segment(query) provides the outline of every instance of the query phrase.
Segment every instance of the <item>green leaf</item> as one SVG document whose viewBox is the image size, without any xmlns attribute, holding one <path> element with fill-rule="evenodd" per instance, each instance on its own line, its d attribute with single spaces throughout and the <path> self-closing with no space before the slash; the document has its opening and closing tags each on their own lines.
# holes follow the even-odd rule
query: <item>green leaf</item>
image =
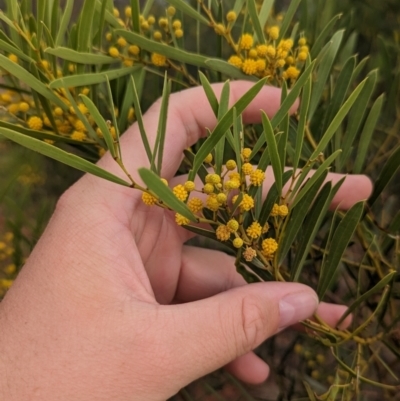
<svg viewBox="0 0 400 401">
<path fill-rule="evenodd" d="M 290 122 L 290 117 L 288 112 L 284 117 L 279 125 L 279 130 L 281 134 L 278 141 L 277 139 L 277 148 L 282 168 L 286 163 L 286 156 L 288 141 Z M 281 103 L 283 103 L 288 91 L 286 82 L 283 83 L 281 90 Z"/>
<path fill-rule="evenodd" d="M 327 255 L 321 266 L 320 278 L 318 283 L 317 294 L 322 301 L 326 292 L 329 288 L 333 280 L 342 257 L 350 241 L 363 213 L 364 206 L 364 202 L 361 201 L 352 206 L 338 225 L 333 235 L 328 251 Z"/>
<path fill-rule="evenodd" d="M 263 227 L 267 221 L 272 210 L 274 204 L 278 202 L 280 195 L 275 182 L 271 187 L 268 193 L 266 198 L 263 203 L 258 220 L 261 226 Z M 282 180 L 284 186 L 292 176 L 294 170 L 289 170 L 284 172 Z"/>
<path fill-rule="evenodd" d="M 268 148 L 268 150 L 272 166 L 274 174 L 275 181 L 278 192 L 280 195 L 282 191 L 282 172 L 283 174 L 282 166 L 279 155 L 277 145 L 275 138 L 274 132 L 269 119 L 265 112 L 261 110 L 262 118 L 262 122 Z"/>
<path fill-rule="evenodd" d="M 294 16 L 299 5 L 302 0 L 291 0 L 287 9 L 284 15 L 284 18 L 281 26 L 279 35 L 278 42 L 283 38 L 284 38 L 287 31 L 291 23 Z"/>
<path fill-rule="evenodd" d="M 193 222 L 197 222 L 197 218 L 190 210 L 185 203 L 179 200 L 174 194 L 170 188 L 161 181 L 160 177 L 156 175 L 153 171 L 145 168 L 139 168 L 139 174 L 143 181 L 150 190 L 165 204 L 171 209 L 187 218 Z"/>
<path fill-rule="evenodd" d="M 340 30 L 333 35 L 331 40 L 325 47 L 318 56 L 318 61 L 319 63 L 317 75 L 317 81 L 314 83 L 312 92 L 311 97 L 309 113 L 309 118 L 311 119 L 315 112 L 319 103 L 325 87 L 327 81 L 330 75 L 332 67 L 337 55 L 341 42 L 343 38 L 344 30 Z"/>
<path fill-rule="evenodd" d="M 66 85 L 66 87 L 72 87 L 87 86 L 106 82 L 107 80 L 111 80 L 119 78 L 132 73 L 137 70 L 141 66 L 135 66 L 131 67 L 126 67 L 112 70 L 108 70 L 104 72 L 98 73 L 93 73 L 73 75 L 60 78 L 50 82 L 49 87 L 53 89 L 65 87 L 63 86 Z"/>
<path fill-rule="evenodd" d="M 83 52 L 79 52 L 69 48 L 63 47 L 57 47 L 55 48 L 47 48 L 43 51 L 47 54 L 50 54 L 70 62 L 85 64 L 94 65 L 98 65 L 115 63 L 115 59 L 109 56 L 106 56 L 102 54 L 96 54 Z"/>
<path fill-rule="evenodd" d="M 231 136 L 230 130 L 227 130 L 224 137 L 219 141 L 215 147 L 214 157 L 215 167 L 215 172 L 220 175 L 222 171 L 223 160 L 224 156 L 225 143 L 225 139 L 227 136 Z M 229 106 L 230 89 L 229 82 L 230 81 L 226 81 L 222 88 L 217 117 L 219 121 L 228 110 Z"/>
<path fill-rule="evenodd" d="M 309 106 L 312 87 L 312 81 L 310 76 L 304 86 L 300 104 L 299 121 L 297 129 L 296 136 L 295 148 L 292 165 L 294 170 L 296 170 L 299 164 L 301 153 L 303 149 L 304 138 L 305 128 L 307 123 L 308 117 L 308 112 Z"/>
<path fill-rule="evenodd" d="M 299 95 L 301 90 L 306 83 L 311 74 L 314 67 L 314 62 L 312 62 L 300 76 L 300 77 L 293 86 L 290 91 L 281 105 L 279 109 L 272 119 L 271 122 L 272 127 L 275 129 L 289 111 L 291 107 L 295 102 Z"/>
<path fill-rule="evenodd" d="M 357 174 L 361 173 L 364 164 L 374 131 L 380 115 L 384 101 L 385 96 L 382 93 L 375 101 L 369 113 L 366 121 L 363 128 L 358 145 L 356 159 L 354 164 L 353 173 Z"/>
<path fill-rule="evenodd" d="M 169 98 L 171 90 L 171 81 L 168 80 L 167 74 L 165 74 L 164 79 L 163 91 L 162 96 L 160 112 L 157 130 L 157 134 L 153 151 L 152 168 L 155 162 L 155 157 L 157 157 L 157 161 L 156 172 L 161 175 L 162 162 L 164 149 L 168 111 Z"/>
<path fill-rule="evenodd" d="M 343 103 L 351 83 L 356 60 L 356 56 L 352 56 L 347 60 L 342 69 L 337 80 L 333 93 L 332 97 L 327 106 L 321 132 L 324 132 L 327 127 L 332 121 L 332 120 L 339 110 Z"/>
<path fill-rule="evenodd" d="M 320 188 L 327 176 L 328 171 L 324 170 L 322 174 L 318 178 L 309 189 L 295 207 L 290 207 L 291 210 L 283 231 L 282 236 L 279 241 L 277 256 L 278 265 L 281 265 L 286 256 L 301 227 L 306 216 L 306 212 L 310 207 L 316 196 Z"/>
<path fill-rule="evenodd" d="M 386 163 L 382 169 L 380 174 L 378 178 L 375 182 L 373 192 L 371 196 L 368 201 L 368 205 L 372 206 L 386 186 L 393 177 L 400 166 L 400 145 L 392 153 L 389 157 Z"/>
<path fill-rule="evenodd" d="M 323 174 L 325 171 L 339 155 L 341 153 L 341 149 L 338 149 L 323 162 L 313 174 L 312 176 L 306 183 L 299 193 L 297 193 L 297 190 L 311 169 L 312 165 L 310 163 L 307 167 L 303 168 L 302 172 L 295 185 L 293 189 L 292 195 L 289 199 L 294 195 L 294 199 L 292 203 L 292 207 L 298 204 L 298 203 L 311 187 L 321 174 Z"/>
<path fill-rule="evenodd" d="M 232 79 L 241 79 L 249 81 L 256 81 L 259 79 L 256 77 L 251 75 L 247 75 L 243 73 L 240 69 L 231 64 L 226 61 L 218 59 L 209 58 L 205 60 L 206 67 L 214 71 L 217 71 L 224 74 L 228 77 Z"/>
<path fill-rule="evenodd" d="M 265 42 L 264 32 L 257 13 L 256 5 L 255 0 L 248 0 L 247 5 L 248 12 L 251 19 L 254 30 L 255 33 L 259 44 L 264 44 Z"/>
<path fill-rule="evenodd" d="M 140 103 L 139 97 L 137 91 L 135 82 L 132 76 L 131 75 L 130 83 L 132 87 L 133 99 L 134 107 L 138 125 L 141 137 L 141 140 L 144 146 L 150 164 L 153 159 L 151 149 L 148 140 L 143 121 L 143 118 Z"/>
<path fill-rule="evenodd" d="M 206 25 L 209 25 L 209 21 L 194 8 L 184 1 L 182 0 L 168 0 L 168 3 L 172 5 L 183 12 L 185 14 Z"/>
<path fill-rule="evenodd" d="M 331 31 L 333 27 L 336 23 L 342 16 L 342 14 L 337 14 L 339 15 L 334 16 L 324 28 L 319 35 L 315 41 L 310 52 L 312 60 L 313 59 L 317 57 L 324 45 L 328 36 L 329 36 Z"/>
<path fill-rule="evenodd" d="M 93 13 L 95 6 L 96 0 L 85 0 L 82 8 L 78 25 L 78 43 L 77 50 L 81 52 L 85 52 L 90 51 L 92 40 Z"/>
<path fill-rule="evenodd" d="M 365 83 L 359 96 L 355 102 L 349 115 L 349 122 L 347 126 L 346 133 L 344 137 L 342 146 L 343 152 L 339 160 L 339 167 L 341 170 L 349 157 L 352 149 L 352 145 L 359 130 L 359 128 L 362 122 L 371 97 L 374 90 L 377 79 L 377 71 L 375 70 L 368 74 Z"/>
<path fill-rule="evenodd" d="M 259 14 L 259 20 L 260 24 L 262 27 L 265 26 L 269 16 L 274 3 L 274 0 L 264 0 L 262 3 L 261 8 Z"/>
<path fill-rule="evenodd" d="M 131 6 L 132 24 L 133 31 L 137 33 L 140 33 L 140 5 L 139 0 L 131 0 L 130 3 Z"/>
<path fill-rule="evenodd" d="M 219 105 L 217 97 L 216 97 L 211 85 L 208 80 L 206 76 L 200 71 L 199 72 L 200 81 L 203 87 L 205 93 L 212 109 L 216 117 L 217 115 L 218 117 L 218 111 Z"/>
<path fill-rule="evenodd" d="M 310 158 L 314 159 L 322 152 L 323 152 L 338 128 L 360 94 L 361 91 L 365 84 L 365 80 L 360 83 L 352 93 L 347 100 L 340 109 L 336 116 L 334 118 L 321 139 L 317 147 Z"/>
<path fill-rule="evenodd" d="M 345 313 L 344 313 L 336 324 L 336 327 L 340 326 L 341 323 L 345 320 L 347 316 L 356 311 L 356 310 L 363 302 L 367 300 L 374 294 L 382 289 L 394 279 L 398 272 L 394 271 L 388 274 L 373 287 L 357 298 L 348 308 Z"/>
<path fill-rule="evenodd" d="M 115 160 L 117 153 L 116 155 L 116 150 L 114 144 L 114 140 L 111 134 L 108 126 L 106 122 L 97 108 L 93 101 L 88 97 L 86 95 L 80 94 L 80 96 L 83 102 L 88 109 L 90 114 L 93 118 L 96 124 L 100 129 L 102 133 L 108 149 Z"/>
<path fill-rule="evenodd" d="M 209 137 L 202 144 L 196 155 L 193 167 L 189 174 L 189 180 L 194 180 L 196 174 L 207 155 L 211 152 L 227 131 L 232 124 L 233 112 L 234 107 L 236 110 L 237 114 L 241 114 L 263 87 L 265 85 L 266 79 L 262 79 L 250 88 L 229 110 L 221 119 Z"/>
<path fill-rule="evenodd" d="M 74 3 L 74 0 L 67 0 L 63 9 L 60 25 L 55 42 L 56 47 L 57 46 L 61 46 L 63 43 L 65 39 L 66 32 L 69 25 Z"/>
<path fill-rule="evenodd" d="M 299 234 L 299 243 L 296 250 L 296 254 L 291 273 L 291 281 L 298 282 L 306 258 L 317 234 L 324 218 L 333 198 L 345 179 L 343 178 L 332 188 L 331 182 L 327 182 L 322 188 L 305 220 L 303 227 Z"/>
<path fill-rule="evenodd" d="M 0 134 L 12 141 L 13 141 L 27 148 L 44 155 L 84 172 L 88 173 L 121 185 L 130 187 L 131 184 L 120 178 L 102 169 L 96 165 L 87 161 L 82 158 L 39 140 L 24 135 L 15 131 L 0 127 Z"/>
<path fill-rule="evenodd" d="M 18 48 L 17 48 L 15 44 L 11 44 L 3 40 L 0 40 L 0 49 L 10 53 L 12 53 L 16 55 L 22 60 L 26 61 L 29 63 L 34 62 L 34 60 L 23 52 L 23 51 Z"/>
<path fill-rule="evenodd" d="M 115 34 L 123 37 L 130 43 L 135 44 L 147 51 L 151 52 L 155 52 L 163 55 L 174 60 L 193 65 L 200 67 L 206 67 L 206 62 L 207 58 L 203 56 L 199 55 L 195 53 L 190 53 L 177 48 L 148 39 L 136 33 L 125 30 L 120 29 L 116 29 Z"/>
<path fill-rule="evenodd" d="M 241 140 L 241 134 L 243 131 L 242 119 L 242 115 L 237 116 L 237 112 L 235 108 L 233 108 L 233 128 L 234 146 L 233 146 L 236 157 L 237 169 L 239 171 L 241 171 L 242 166 L 241 151 L 242 147 Z"/>
<path fill-rule="evenodd" d="M 60 107 L 64 110 L 68 109 L 64 102 L 53 93 L 48 87 L 19 65 L 13 62 L 6 57 L 0 53 L 0 66 L 26 85 L 34 90 Z"/>
</svg>

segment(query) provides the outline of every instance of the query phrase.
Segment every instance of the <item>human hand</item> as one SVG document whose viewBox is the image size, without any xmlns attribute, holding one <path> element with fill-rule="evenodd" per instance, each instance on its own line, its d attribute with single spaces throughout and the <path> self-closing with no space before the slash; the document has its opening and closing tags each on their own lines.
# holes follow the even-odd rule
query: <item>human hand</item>
<svg viewBox="0 0 400 401">
<path fill-rule="evenodd" d="M 317 297 L 309 287 L 293 283 L 260 283 L 249 285 L 236 273 L 231 258 L 220 252 L 195 248 L 183 244 L 192 235 L 175 224 L 173 215 L 160 208 L 149 208 L 142 203 L 140 192 L 86 175 L 63 195 L 45 232 L 0 307 L 0 398 L 10 400 L 130 400 L 163 400 L 174 394 L 186 384 L 224 365 L 240 378 L 253 383 L 263 381 L 268 373 L 268 366 L 250 351 L 278 331 L 312 315 L 317 307 Z M 183 150 L 205 135 L 204 127 L 213 128 L 215 119 L 201 87 L 171 95 L 164 157 L 163 176 L 175 184 L 179 179 L 173 177 L 180 163 Z M 121 139 L 124 163 L 138 181 L 137 169 L 148 164 L 136 123 Z M 370 180 L 363 176 L 348 176 L 333 202 L 347 208 L 358 200 L 367 198 L 371 190 Z M 280 91 L 266 86 L 243 114 L 247 123 L 259 121 L 261 108 L 271 116 L 279 107 Z M 155 138 L 160 104 L 156 103 L 145 115 L 145 125 L 151 141 Z M 333 325 L 343 311 L 342 307 L 321 304 L 318 313 Z M 241 96 L 252 84 L 234 81 L 231 85 L 232 102 Z M 117 175 L 122 174 L 108 153 L 98 164 Z M 341 176 L 332 174 L 329 179 L 337 181 Z M 213 85 L 217 93 L 222 85 Z M 273 182 L 269 173 L 269 186 Z"/>
</svg>

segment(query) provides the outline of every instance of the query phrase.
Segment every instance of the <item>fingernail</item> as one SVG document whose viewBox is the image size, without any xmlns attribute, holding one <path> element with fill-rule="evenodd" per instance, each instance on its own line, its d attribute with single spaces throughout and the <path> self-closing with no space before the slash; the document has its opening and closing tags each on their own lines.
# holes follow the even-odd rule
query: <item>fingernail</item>
<svg viewBox="0 0 400 401">
<path fill-rule="evenodd" d="M 280 329 L 284 328 L 299 322 L 311 316 L 315 311 L 317 307 L 319 302 L 316 294 L 306 291 L 308 292 L 300 292 L 289 295 L 285 297 L 279 302 L 280 317 Z"/>
</svg>

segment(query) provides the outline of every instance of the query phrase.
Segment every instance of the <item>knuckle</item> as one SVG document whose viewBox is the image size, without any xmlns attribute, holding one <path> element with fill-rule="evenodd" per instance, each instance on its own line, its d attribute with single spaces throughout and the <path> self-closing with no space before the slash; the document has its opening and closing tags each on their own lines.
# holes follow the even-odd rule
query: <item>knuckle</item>
<svg viewBox="0 0 400 401">
<path fill-rule="evenodd" d="M 240 353 L 242 354 L 253 349 L 261 343 L 267 336 L 267 332 L 268 322 L 267 315 L 256 297 L 248 295 L 241 299 L 241 320 L 238 328 L 240 331 L 240 337 L 244 340 L 238 343 L 241 343 L 243 348 Z"/>
</svg>

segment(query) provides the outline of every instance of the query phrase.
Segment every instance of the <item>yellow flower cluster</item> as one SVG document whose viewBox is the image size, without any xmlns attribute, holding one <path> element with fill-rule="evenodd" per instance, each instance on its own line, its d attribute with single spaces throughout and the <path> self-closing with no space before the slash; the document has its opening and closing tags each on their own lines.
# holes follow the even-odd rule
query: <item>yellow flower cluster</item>
<svg viewBox="0 0 400 401">
<path fill-rule="evenodd" d="M 300 37 L 298 45 L 295 49 L 293 39 L 279 39 L 280 31 L 278 26 L 267 26 L 265 30 L 267 35 L 267 43 L 257 43 L 252 34 L 248 33 L 243 33 L 239 38 L 236 45 L 234 46 L 235 53 L 228 58 L 228 62 L 234 66 L 240 69 L 247 75 L 255 75 L 259 77 L 269 77 L 270 80 L 279 81 L 283 79 L 289 80 L 293 82 L 298 78 L 301 69 L 308 56 L 309 50 L 304 37 Z"/>
<path fill-rule="evenodd" d="M 0 299 L 11 286 L 16 275 L 17 271 L 16 265 L 12 261 L 12 257 L 15 251 L 15 248 L 13 243 L 14 237 L 13 232 L 9 231 L 3 234 L 0 238 Z"/>
</svg>

